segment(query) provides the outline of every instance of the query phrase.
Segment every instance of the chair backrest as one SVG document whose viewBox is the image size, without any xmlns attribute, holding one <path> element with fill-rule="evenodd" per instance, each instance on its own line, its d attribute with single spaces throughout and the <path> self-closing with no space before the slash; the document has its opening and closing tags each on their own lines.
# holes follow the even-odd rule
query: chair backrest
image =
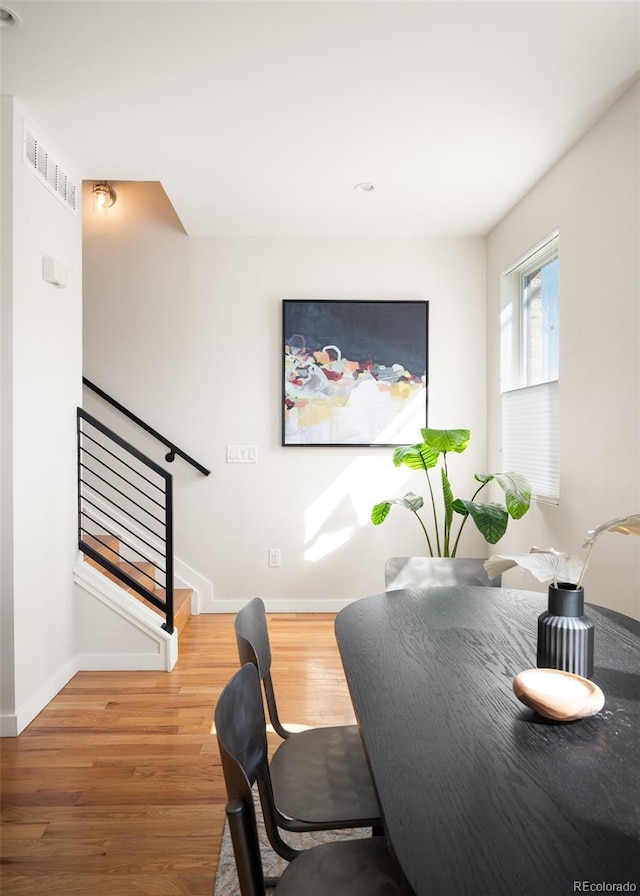
<svg viewBox="0 0 640 896">
<path fill-rule="evenodd" d="M 476 558 L 443 558 L 423 556 L 414 557 L 393 557 L 388 559 L 385 565 L 385 591 L 400 589 L 413 586 L 460 585 L 475 585 L 495 587 L 501 587 L 501 575 L 489 580 L 483 565 L 484 561 Z"/>
<path fill-rule="evenodd" d="M 234 800 L 252 799 L 251 788 L 263 770 L 268 757 L 264 712 L 259 680 L 255 664 L 246 664 L 236 672 L 221 693 L 215 708 L 214 719 L 229 799 Z"/>
<path fill-rule="evenodd" d="M 265 890 L 252 787 L 264 772 L 268 754 L 262 697 L 257 669 L 254 664 L 247 664 L 238 670 L 222 691 L 215 708 L 214 720 L 228 799 L 226 810 L 232 841 L 242 896 L 264 896 Z"/>
<path fill-rule="evenodd" d="M 239 656 L 241 665 L 250 662 L 257 666 L 258 672 L 261 679 L 271 672 L 271 655 L 265 608 L 263 600 L 257 596 L 236 614 L 234 625 Z"/>
<path fill-rule="evenodd" d="M 275 696 L 271 674 L 271 651 L 264 602 L 258 597 L 252 600 L 236 614 L 234 625 L 239 657 L 241 665 L 251 663 L 256 666 L 260 678 L 263 684 L 270 721 L 274 729 L 280 737 L 287 738 L 292 733 L 285 729 L 280 721 Z"/>
<path fill-rule="evenodd" d="M 291 861 L 298 853 L 282 840 L 278 828 L 278 817 L 275 805 L 268 761 L 268 746 L 264 710 L 258 670 L 254 663 L 247 663 L 237 671 L 222 691 L 215 708 L 214 719 L 228 801 L 226 809 L 240 879 L 242 896 L 263 896 L 264 885 L 252 787 L 257 782 L 265 830 L 274 850 Z M 243 875 L 246 887 L 242 887 Z"/>
</svg>

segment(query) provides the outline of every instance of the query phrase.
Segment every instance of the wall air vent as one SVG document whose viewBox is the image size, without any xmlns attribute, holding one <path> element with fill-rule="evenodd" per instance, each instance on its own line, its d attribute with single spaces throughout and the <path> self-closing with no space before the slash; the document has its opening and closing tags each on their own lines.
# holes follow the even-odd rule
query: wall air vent
<svg viewBox="0 0 640 896">
<path fill-rule="evenodd" d="M 23 160 L 26 166 L 33 171 L 40 181 L 74 216 L 77 212 L 78 194 L 77 186 L 35 134 L 28 124 L 24 121 Z"/>
</svg>

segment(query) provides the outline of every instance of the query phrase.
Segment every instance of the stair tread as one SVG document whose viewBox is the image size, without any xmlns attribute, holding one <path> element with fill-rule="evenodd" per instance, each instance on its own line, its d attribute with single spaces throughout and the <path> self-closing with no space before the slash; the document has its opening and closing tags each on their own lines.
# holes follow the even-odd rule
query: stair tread
<svg viewBox="0 0 640 896">
<path fill-rule="evenodd" d="M 92 535 L 83 537 L 85 541 L 132 578 L 141 583 L 160 600 L 165 601 L 167 591 L 163 588 L 151 587 L 150 577 L 155 582 L 153 573 L 155 568 L 151 561 L 129 561 L 121 560 L 117 563 L 109 557 L 113 547 L 119 545 L 119 541 L 116 537 L 105 535 Z M 173 595 L 174 617 L 174 627 L 181 632 L 191 616 L 191 599 L 193 592 L 191 588 L 174 588 Z M 148 601 L 134 589 L 129 587 L 113 573 L 101 566 L 99 562 L 86 555 L 83 560 L 157 614 L 164 617 L 163 610 L 155 606 Z"/>
<path fill-rule="evenodd" d="M 119 540 L 116 536 L 106 535 L 96 535 L 84 533 L 82 539 L 84 542 L 104 556 L 108 557 L 114 553 L 118 554 Z"/>
<path fill-rule="evenodd" d="M 152 563 L 145 561 L 136 562 L 125 561 L 121 561 L 113 564 L 131 577 L 148 585 L 150 579 L 155 582 L 153 574 L 155 568 Z M 113 580 L 126 587 L 126 585 L 111 572 L 105 569 L 96 561 L 92 558 L 86 558 L 86 562 L 94 567 L 99 569 L 106 575 Z"/>
</svg>

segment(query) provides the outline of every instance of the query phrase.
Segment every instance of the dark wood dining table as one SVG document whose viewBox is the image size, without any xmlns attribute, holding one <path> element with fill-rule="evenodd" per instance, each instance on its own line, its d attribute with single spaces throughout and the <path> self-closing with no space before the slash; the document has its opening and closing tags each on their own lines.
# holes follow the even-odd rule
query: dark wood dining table
<svg viewBox="0 0 640 896">
<path fill-rule="evenodd" d="M 640 622 L 599 606 L 587 605 L 585 611 L 595 624 L 595 671 L 592 679 L 605 693 L 605 706 L 597 715 L 574 722 L 554 723 L 522 705 L 512 691 L 515 674 L 536 665 L 537 616 L 547 607 L 546 594 L 500 588 L 442 586 L 391 591 L 356 600 L 338 613 L 335 624 L 336 636 L 351 696 L 380 803 L 387 838 L 411 888 L 417 896 L 563 896 L 578 892 L 640 892 Z"/>
</svg>

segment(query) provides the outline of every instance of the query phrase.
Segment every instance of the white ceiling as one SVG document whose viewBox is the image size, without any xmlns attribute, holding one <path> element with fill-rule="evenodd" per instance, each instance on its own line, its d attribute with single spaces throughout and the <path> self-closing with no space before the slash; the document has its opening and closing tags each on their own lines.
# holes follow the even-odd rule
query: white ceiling
<svg viewBox="0 0 640 896">
<path fill-rule="evenodd" d="M 0 0 L 21 18 L 20 28 L 2 31 L 2 93 L 16 96 L 66 164 L 82 179 L 161 181 L 187 232 L 193 235 L 451 236 L 485 234 L 631 83 L 640 69 L 640 3 L 537 0 L 530 2 L 423 2 L 273 1 L 200 2 Z M 373 181 L 374 193 L 354 192 L 355 183 Z"/>
</svg>

